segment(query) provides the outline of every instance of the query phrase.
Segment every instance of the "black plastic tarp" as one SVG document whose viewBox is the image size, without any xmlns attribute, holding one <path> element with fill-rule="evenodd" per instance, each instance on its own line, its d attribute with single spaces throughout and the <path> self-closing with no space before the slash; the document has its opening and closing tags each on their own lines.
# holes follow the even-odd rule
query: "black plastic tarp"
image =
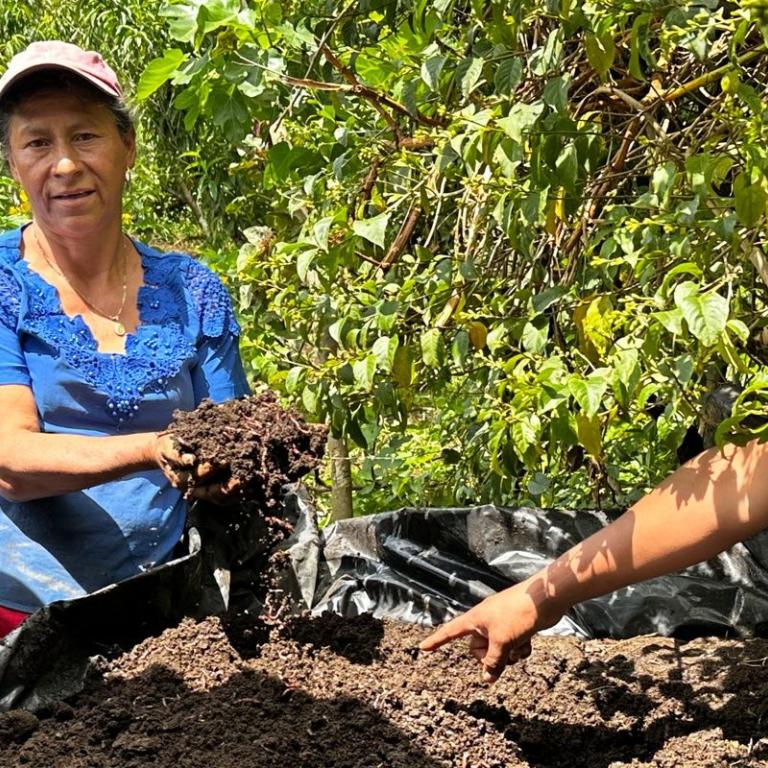
<svg viewBox="0 0 768 768">
<path fill-rule="evenodd" d="M 321 531 L 302 487 L 289 489 L 284 500 L 284 516 L 294 525 L 294 532 L 281 546 L 287 553 L 283 587 L 294 594 L 298 609 L 352 616 L 364 613 L 427 625 L 440 624 L 498 590 L 526 578 L 568 548 L 605 525 L 612 516 L 603 512 L 500 508 L 491 505 L 458 509 L 406 509 L 338 522 Z M 0 711 L 16 706 L 36 710 L 80 690 L 91 658 L 111 651 L 115 643 L 141 639 L 179 621 L 185 615 L 201 617 L 227 610 L 257 609 L 259 596 L 249 592 L 253 571 L 264 566 L 263 526 L 257 518 L 248 526 L 222 515 L 198 513 L 192 516 L 183 554 L 173 561 L 83 598 L 55 603 L 37 612 L 0 644 Z M 687 637 L 709 634 L 743 636 L 766 633 L 768 626 L 768 534 L 762 534 L 707 562 L 673 575 L 644 582 L 576 607 L 551 632 L 581 636 L 620 638 L 649 633 Z"/>
</svg>

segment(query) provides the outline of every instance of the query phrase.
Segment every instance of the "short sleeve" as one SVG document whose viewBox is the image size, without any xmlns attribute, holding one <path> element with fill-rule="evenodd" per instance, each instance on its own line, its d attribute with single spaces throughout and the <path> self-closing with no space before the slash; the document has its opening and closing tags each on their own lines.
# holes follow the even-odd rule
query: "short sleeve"
<svg viewBox="0 0 768 768">
<path fill-rule="evenodd" d="M 218 276 L 199 262 L 190 261 L 188 267 L 188 286 L 200 319 L 200 336 L 198 342 L 198 362 L 192 371 L 193 382 L 196 404 L 206 397 L 219 402 L 247 394 L 250 390 L 239 353 L 239 328 L 229 294 Z"/>
<path fill-rule="evenodd" d="M 210 338 L 216 338 L 226 333 L 239 336 L 240 329 L 235 317 L 230 296 L 218 275 L 206 266 L 190 258 L 187 263 L 187 286 L 190 293 L 200 320 L 200 335 Z"/>
<path fill-rule="evenodd" d="M 205 338 L 199 349 L 199 361 L 192 371 L 193 385 L 196 405 L 206 398 L 210 398 L 215 402 L 221 402 L 248 394 L 250 390 L 239 353 L 239 337 L 229 332 L 215 339 Z"/>
<path fill-rule="evenodd" d="M 20 307 L 21 288 L 18 282 L 10 271 L 5 268 L 0 268 L 0 385 L 31 385 L 31 380 L 22 349 L 17 329 Z"/>
</svg>

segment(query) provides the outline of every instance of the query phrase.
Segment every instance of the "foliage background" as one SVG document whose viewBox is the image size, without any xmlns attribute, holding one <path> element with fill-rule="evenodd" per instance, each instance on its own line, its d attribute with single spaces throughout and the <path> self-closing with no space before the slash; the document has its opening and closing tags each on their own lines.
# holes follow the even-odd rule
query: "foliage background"
<svg viewBox="0 0 768 768">
<path fill-rule="evenodd" d="M 134 181 L 128 215 L 137 234 L 163 242 L 183 241 L 219 268 L 240 302 L 244 354 L 254 376 L 333 430 L 332 467 L 350 468 L 357 514 L 404 505 L 497 503 L 554 506 L 627 505 L 671 470 L 689 425 L 714 432 L 702 395 L 724 381 L 746 388 L 718 439 L 760 435 L 767 380 L 762 371 L 765 332 L 764 229 L 768 191 L 765 29 L 768 13 L 761 3 L 708 0 L 541 0 L 354 0 L 337 3 L 308 0 L 182 0 L 168 4 L 130 0 L 119 11 L 95 2 L 47 1 L 8 11 L 0 22 L 6 57 L 29 39 L 54 36 L 98 48 L 134 83 L 142 108 L 144 159 Z"/>
</svg>

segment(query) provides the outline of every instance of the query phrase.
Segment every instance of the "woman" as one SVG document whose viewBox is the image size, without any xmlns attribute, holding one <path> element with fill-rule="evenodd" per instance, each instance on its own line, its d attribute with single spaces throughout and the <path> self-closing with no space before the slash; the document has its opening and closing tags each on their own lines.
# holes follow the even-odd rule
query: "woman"
<svg viewBox="0 0 768 768">
<path fill-rule="evenodd" d="M 468 637 L 471 654 L 481 663 L 484 680 L 494 682 L 508 664 L 530 655 L 532 635 L 555 624 L 574 604 L 615 591 L 624 586 L 675 571 L 705 560 L 768 527 L 768 443 L 753 442 L 743 447 L 727 446 L 722 452 L 714 447 L 683 466 L 610 525 L 579 544 L 530 578 L 481 602 L 471 610 L 439 628 L 420 645 L 429 652 L 457 638 Z"/>
<path fill-rule="evenodd" d="M 220 402 L 249 391 L 238 352 L 238 329 L 227 293 L 213 273 L 186 255 L 162 254 L 129 238 L 122 230 L 122 198 L 126 176 L 135 159 L 135 134 L 118 79 L 99 55 L 60 41 L 36 42 L 14 58 L 0 81 L 0 139 L 11 173 L 30 198 L 32 223 L 0 236 L 0 497 L 0 637 L 10 631 L 35 609 L 52 601 L 81 596 L 169 559 L 182 533 L 187 505 L 178 487 L 194 457 L 177 455 L 171 439 L 163 434 L 176 408 L 191 410 L 206 396 Z"/>
</svg>

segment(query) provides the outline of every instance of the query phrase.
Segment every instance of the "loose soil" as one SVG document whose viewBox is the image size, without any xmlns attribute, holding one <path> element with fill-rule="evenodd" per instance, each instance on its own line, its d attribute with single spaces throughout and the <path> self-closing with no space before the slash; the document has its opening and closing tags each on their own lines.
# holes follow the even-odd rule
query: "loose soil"
<svg viewBox="0 0 768 768">
<path fill-rule="evenodd" d="M 426 630 L 364 617 L 350 620 L 329 616 L 300 619 L 273 631 L 269 641 L 253 642 L 248 653 L 238 652 L 219 619 L 188 620 L 107 663 L 76 698 L 36 717 L 20 710 L 0 716 L 0 764 L 5 768 L 253 768 L 272 766 L 373 768 L 381 765 L 408 768 L 512 768 L 519 766 L 586 768 L 768 765 L 768 640 L 699 639 L 686 643 L 651 636 L 622 641 L 580 641 L 570 638 L 538 638 L 532 656 L 489 687 L 480 682 L 477 668 L 460 644 L 428 655 L 414 650 Z"/>
</svg>

